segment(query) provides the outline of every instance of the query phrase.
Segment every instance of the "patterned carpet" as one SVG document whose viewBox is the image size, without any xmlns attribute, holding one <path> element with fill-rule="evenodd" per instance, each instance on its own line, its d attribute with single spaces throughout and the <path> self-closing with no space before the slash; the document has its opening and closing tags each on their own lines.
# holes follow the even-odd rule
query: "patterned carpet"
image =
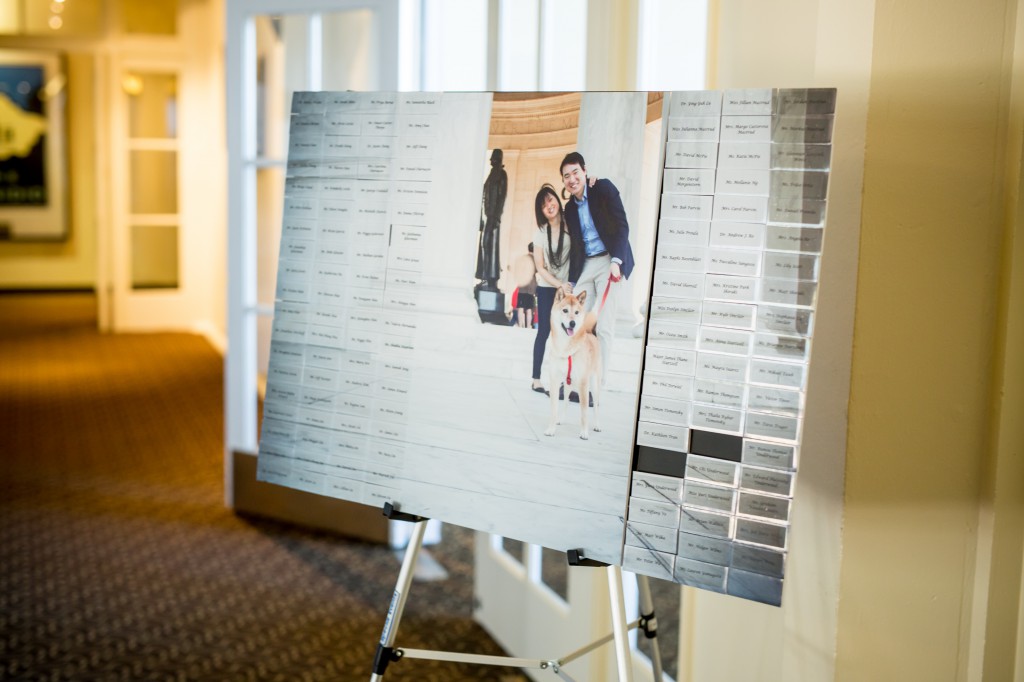
<svg viewBox="0 0 1024 682">
<path fill-rule="evenodd" d="M 185 334 L 101 335 L 95 331 L 95 299 L 87 295 L 3 295 L 0 303 L 0 680 L 366 680 L 398 570 L 398 559 L 387 549 L 265 521 L 238 517 L 222 506 L 222 360 L 202 338 Z M 449 573 L 448 580 L 415 586 L 401 625 L 399 643 L 407 647 L 501 654 L 500 649 L 470 617 L 472 593 L 471 533 L 446 525 L 444 543 L 430 551 Z M 422 661 L 404 661 L 388 669 L 388 681 L 526 680 L 508 669 Z"/>
</svg>

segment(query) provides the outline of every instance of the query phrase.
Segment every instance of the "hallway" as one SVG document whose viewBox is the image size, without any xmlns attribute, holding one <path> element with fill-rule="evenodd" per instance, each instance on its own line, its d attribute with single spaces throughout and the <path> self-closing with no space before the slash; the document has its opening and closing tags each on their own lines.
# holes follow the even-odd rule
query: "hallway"
<svg viewBox="0 0 1024 682">
<path fill-rule="evenodd" d="M 236 515 L 223 506 L 223 360 L 201 337 L 186 334 L 100 335 L 95 328 L 95 298 L 86 294 L 0 294 L 0 619 L 0 679 L 69 680 L 366 680 L 398 570 L 398 560 L 386 548 Z M 447 580 L 420 585 L 409 602 L 398 640 L 403 646 L 497 654 L 501 651 L 470 617 L 472 593 L 472 533 L 446 525 L 444 543 L 430 551 L 449 573 Z M 388 669 L 391 680 L 523 680 L 515 671 L 412 660 Z"/>
</svg>

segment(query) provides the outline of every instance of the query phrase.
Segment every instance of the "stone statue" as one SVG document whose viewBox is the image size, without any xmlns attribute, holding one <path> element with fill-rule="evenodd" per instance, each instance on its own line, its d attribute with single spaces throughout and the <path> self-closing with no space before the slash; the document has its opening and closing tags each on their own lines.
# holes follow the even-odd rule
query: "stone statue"
<svg viewBox="0 0 1024 682">
<path fill-rule="evenodd" d="M 507 193 L 507 174 L 502 165 L 503 153 L 501 149 L 495 149 L 490 158 L 491 170 L 483 185 L 479 248 L 476 272 L 476 277 L 489 288 L 495 288 L 501 273 L 499 246 L 500 221 Z"/>
</svg>

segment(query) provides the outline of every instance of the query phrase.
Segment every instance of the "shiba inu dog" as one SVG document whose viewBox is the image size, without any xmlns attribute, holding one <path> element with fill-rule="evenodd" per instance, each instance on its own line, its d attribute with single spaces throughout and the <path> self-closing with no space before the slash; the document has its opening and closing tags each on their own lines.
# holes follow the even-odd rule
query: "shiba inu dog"
<svg viewBox="0 0 1024 682">
<path fill-rule="evenodd" d="M 588 410 L 588 394 L 592 394 L 594 407 L 593 431 L 600 431 L 598 412 L 600 402 L 601 374 L 601 359 L 599 341 L 594 332 L 598 317 L 594 312 L 584 313 L 585 291 L 577 295 L 565 294 L 560 290 L 556 295 L 550 318 L 550 338 L 547 346 L 551 411 L 549 425 L 544 435 L 553 436 L 560 421 L 557 386 L 566 382 L 567 376 L 569 385 L 565 387 L 565 394 L 574 389 L 580 395 L 581 417 L 579 438 L 589 439 Z"/>
</svg>

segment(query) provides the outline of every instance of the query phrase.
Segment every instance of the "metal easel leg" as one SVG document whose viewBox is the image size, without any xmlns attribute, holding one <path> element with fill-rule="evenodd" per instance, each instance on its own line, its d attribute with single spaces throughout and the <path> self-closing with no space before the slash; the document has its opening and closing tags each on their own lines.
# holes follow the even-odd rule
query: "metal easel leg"
<svg viewBox="0 0 1024 682">
<path fill-rule="evenodd" d="M 399 625 L 411 584 L 414 571 L 422 545 L 427 523 L 425 519 L 415 523 L 403 560 L 399 575 L 376 654 L 370 682 L 380 682 L 383 678 L 388 664 L 401 658 L 401 654 L 396 654 L 394 645 Z"/>
<path fill-rule="evenodd" d="M 633 682 L 630 650 L 627 636 L 628 630 L 625 608 L 621 567 L 617 566 L 608 566 L 608 581 L 611 604 L 613 632 L 615 643 L 619 682 Z"/>
<path fill-rule="evenodd" d="M 640 617 L 639 628 L 650 641 L 653 678 L 655 682 L 659 682 L 663 680 L 661 655 L 657 637 L 657 624 L 648 576 L 637 575 L 640 603 Z"/>
</svg>

